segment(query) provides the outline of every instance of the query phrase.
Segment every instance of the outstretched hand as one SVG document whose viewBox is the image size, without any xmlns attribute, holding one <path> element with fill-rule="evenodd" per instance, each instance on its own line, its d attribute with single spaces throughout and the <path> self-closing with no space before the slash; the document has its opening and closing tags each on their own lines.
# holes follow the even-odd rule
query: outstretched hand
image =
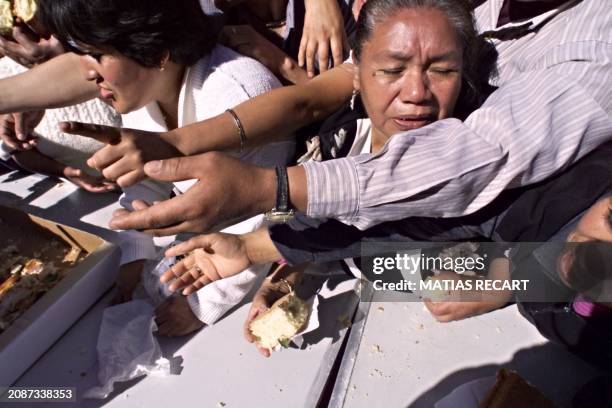
<svg viewBox="0 0 612 408">
<path fill-rule="evenodd" d="M 315 71 L 315 61 L 318 61 L 318 65 L 320 73 L 327 72 L 330 55 L 333 61 L 333 66 L 341 65 L 343 61 L 344 50 L 350 49 L 345 31 L 343 17 L 336 1 L 324 0 L 308 0 L 306 3 L 306 11 L 303 32 L 300 44 L 298 56 L 298 63 L 300 67 L 305 67 L 310 78 L 314 77 Z"/>
<path fill-rule="evenodd" d="M 182 295 L 188 295 L 202 288 L 211 282 L 238 274 L 247 268 L 252 264 L 248 256 L 244 242 L 236 235 L 219 233 L 198 236 L 171 248 L 166 251 L 166 256 L 173 256 L 188 255 L 162 274 L 159 280 L 163 283 L 170 283 L 169 290 L 174 292 L 182 288 Z"/>
<path fill-rule="evenodd" d="M 131 212 L 122 209 L 115 213 L 110 225 L 114 229 L 136 229 L 155 236 L 173 235 L 182 232 L 204 233 L 221 229 L 226 226 L 271 209 L 274 204 L 276 183 L 274 170 L 251 165 L 219 152 L 209 152 L 196 156 L 184 157 L 147 163 L 144 169 L 147 176 L 153 179 L 170 182 L 197 179 L 196 183 L 183 194 L 168 200 Z"/>
<path fill-rule="evenodd" d="M 104 193 L 119 190 L 118 186 L 114 183 L 104 179 L 103 177 L 98 177 L 92 176 L 79 169 L 67 166 L 63 172 L 63 176 L 65 177 L 74 184 L 91 193 Z"/>
<path fill-rule="evenodd" d="M 26 112 L 5 114 L 0 116 L 0 138 L 5 145 L 14 150 L 23 151 L 33 149 L 36 145 L 38 140 L 33 130 L 38 126 L 44 116 L 45 110 L 40 111 L 32 111 Z"/>
<path fill-rule="evenodd" d="M 144 167 L 145 163 L 149 161 L 175 157 L 183 155 L 175 147 L 161 138 L 159 133 L 130 129 L 125 129 L 107 126 L 74 122 L 62 122 L 59 127 L 63 132 L 92 138 L 107 144 L 107 145 L 94 154 L 87 162 L 89 166 L 100 171 L 106 179 L 116 181 L 119 186 L 128 187 L 146 178 Z"/>
<path fill-rule="evenodd" d="M 45 35 L 42 28 L 29 23 L 17 22 L 10 33 L 10 38 L 0 36 L 0 52 L 22 65 L 29 68 L 35 65 L 46 61 L 65 52 L 64 48 L 58 40 L 53 36 Z"/>
</svg>

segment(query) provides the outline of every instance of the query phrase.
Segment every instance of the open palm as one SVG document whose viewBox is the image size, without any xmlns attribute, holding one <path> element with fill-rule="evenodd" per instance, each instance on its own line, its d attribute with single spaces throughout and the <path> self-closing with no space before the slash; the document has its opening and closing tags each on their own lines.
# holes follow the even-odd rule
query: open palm
<svg viewBox="0 0 612 408">
<path fill-rule="evenodd" d="M 182 295 L 188 295 L 202 288 L 211 282 L 238 274 L 251 265 L 244 243 L 239 236 L 225 233 L 215 233 L 195 237 L 185 242 L 171 248 L 166 252 L 166 256 L 173 256 L 188 255 L 163 273 L 159 280 L 163 283 L 170 282 L 169 290 L 176 291 L 183 288 Z"/>
</svg>

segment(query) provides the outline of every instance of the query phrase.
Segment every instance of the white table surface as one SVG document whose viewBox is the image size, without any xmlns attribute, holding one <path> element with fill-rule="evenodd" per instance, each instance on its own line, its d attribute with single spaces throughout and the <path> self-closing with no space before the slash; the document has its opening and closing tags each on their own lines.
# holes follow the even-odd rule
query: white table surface
<svg viewBox="0 0 612 408">
<path fill-rule="evenodd" d="M 580 386 L 601 373 L 598 369 L 549 342 L 521 315 L 515 305 L 483 315 L 455 322 L 439 323 L 434 319 L 421 302 L 406 301 L 399 294 L 396 301 L 378 301 L 375 293 L 374 301 L 370 303 L 367 318 L 353 327 L 363 324 L 361 333 L 353 329 L 341 369 L 346 379 L 342 384 L 338 381 L 332 397 L 333 407 L 404 407 L 433 408 L 435 403 L 461 385 L 480 378 L 492 376 L 502 367 L 513 369 L 562 407 L 567 406 Z M 358 348 L 351 350 L 351 345 L 358 336 Z M 359 305 L 364 309 L 367 303 Z"/>
<path fill-rule="evenodd" d="M 206 328 L 194 335 L 175 339 L 161 338 L 160 342 L 165 357 L 175 357 L 182 368 L 180 374 L 162 378 L 146 377 L 118 386 L 109 399 L 103 401 L 78 399 L 77 403 L 45 403 L 44 406 L 89 407 L 105 406 L 114 407 L 252 407 L 264 404 L 268 407 L 280 407 L 313 406 L 319 397 L 346 330 L 339 320 L 323 322 L 323 328 L 307 337 L 309 343 L 303 350 L 295 348 L 280 351 L 268 359 L 261 356 L 253 346 L 245 341 L 242 334 L 242 327 L 249 305 L 243 305 L 212 327 Z M 25 211 L 97 234 L 112 242 L 117 234 L 105 228 L 116 205 L 117 195 L 95 195 L 78 190 L 68 182 L 60 184 L 41 176 L 23 176 L 18 173 L 0 174 L 0 204 L 21 208 Z M 64 386 L 77 387 L 77 396 L 97 383 L 96 344 L 103 311 L 114 295 L 112 290 L 98 302 L 25 373 L 13 386 Z M 322 310 L 353 310 L 357 297 L 347 293 L 326 300 Z M 23 404 L 13 406 L 24 408 Z"/>
<path fill-rule="evenodd" d="M 337 384 L 331 401 L 346 407 L 433 407 L 434 403 L 460 385 L 475 379 L 493 375 L 501 366 L 516 369 L 524 377 L 563 404 L 583 382 L 599 373 L 596 369 L 545 341 L 533 326 L 520 316 L 513 306 L 483 316 L 447 324 L 436 323 L 419 302 L 364 302 L 369 306 L 356 354 L 346 353 L 342 368 L 348 380 L 346 387 Z M 329 364 L 340 343 L 341 333 L 318 340 L 306 350 L 288 349 L 276 354 L 269 360 L 261 357 L 254 348 L 243 340 L 241 327 L 249 305 L 244 305 L 216 325 L 187 338 L 160 340 L 165 355 L 182 358 L 180 375 L 163 378 L 146 377 L 117 387 L 118 391 L 105 401 L 79 400 L 77 404 L 44 404 L 44 406 L 176 407 L 276 407 L 313 406 L 321 387 L 319 370 Z M 16 173 L 0 175 L 0 203 L 19 207 L 27 211 L 95 233 L 111 241 L 116 235 L 104 227 L 116 207 L 116 196 L 99 196 L 78 191 L 68 183 L 59 186 L 44 177 L 32 176 L 16 179 Z M 93 307 L 31 368 L 18 381 L 16 386 L 74 386 L 79 394 L 96 383 L 96 341 L 103 310 L 113 296 L 109 293 Z"/>
</svg>

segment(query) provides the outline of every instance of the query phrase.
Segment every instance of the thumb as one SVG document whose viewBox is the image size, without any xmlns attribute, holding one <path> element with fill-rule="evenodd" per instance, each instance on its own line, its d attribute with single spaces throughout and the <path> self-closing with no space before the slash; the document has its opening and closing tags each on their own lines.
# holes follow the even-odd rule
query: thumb
<svg viewBox="0 0 612 408">
<path fill-rule="evenodd" d="M 200 235 L 192 238 L 187 241 L 183 242 L 168 249 L 165 254 L 168 257 L 183 255 L 188 253 L 194 250 L 199 248 L 206 249 L 211 247 L 214 240 L 214 234 L 207 235 Z"/>
<path fill-rule="evenodd" d="M 91 138 L 107 144 L 113 144 L 118 142 L 121 138 L 121 129 L 109 126 L 82 123 L 80 122 L 71 121 L 69 122 L 60 122 L 59 126 L 61 131 L 65 133 L 79 135 Z"/>
<path fill-rule="evenodd" d="M 197 155 L 192 157 L 182 157 L 163 160 L 152 161 L 145 164 L 144 169 L 145 173 L 150 177 L 162 181 L 181 181 L 195 179 L 199 176 L 198 167 L 198 159 Z"/>
<path fill-rule="evenodd" d="M 80 177 L 82 174 L 81 170 L 71 167 L 66 167 L 63 172 L 65 177 Z"/>
</svg>

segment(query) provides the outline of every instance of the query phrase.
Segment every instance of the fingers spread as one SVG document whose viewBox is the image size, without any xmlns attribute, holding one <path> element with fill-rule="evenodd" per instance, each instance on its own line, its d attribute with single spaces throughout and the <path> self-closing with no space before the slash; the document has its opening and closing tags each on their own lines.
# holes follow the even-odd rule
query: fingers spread
<svg viewBox="0 0 612 408">
<path fill-rule="evenodd" d="M 315 56 L 316 46 L 313 42 L 309 42 L 306 52 L 306 63 L 307 71 L 309 78 L 313 78 L 315 75 Z"/>
<path fill-rule="evenodd" d="M 342 64 L 343 62 L 343 51 L 344 51 L 342 43 L 339 43 L 336 37 L 332 37 L 330 41 L 331 48 L 333 59 L 334 66 L 338 66 Z"/>
<path fill-rule="evenodd" d="M 121 140 L 121 134 L 120 129 L 114 127 L 94 124 L 89 124 L 72 121 L 70 122 L 61 122 L 60 125 L 61 130 L 66 133 L 79 135 L 95 139 L 101 142 L 109 144 L 114 144 Z"/>
<path fill-rule="evenodd" d="M 174 256 L 182 255 L 187 253 L 198 248 L 202 248 L 205 249 L 210 247 L 211 243 L 211 235 L 201 235 L 192 238 L 187 241 L 183 242 L 168 249 L 165 254 L 169 257 Z"/>
<path fill-rule="evenodd" d="M 321 44 L 318 48 L 318 59 L 319 71 L 322 73 L 327 71 L 329 62 L 329 49 L 327 44 Z"/>
<path fill-rule="evenodd" d="M 190 262 L 187 258 L 177 263 L 164 272 L 160 277 L 160 282 L 165 283 L 169 282 L 181 276 L 189 270 L 192 260 Z"/>
<path fill-rule="evenodd" d="M 94 154 L 86 161 L 88 166 L 101 171 L 102 170 L 122 159 L 122 155 L 107 146 L 99 150 Z"/>
</svg>

